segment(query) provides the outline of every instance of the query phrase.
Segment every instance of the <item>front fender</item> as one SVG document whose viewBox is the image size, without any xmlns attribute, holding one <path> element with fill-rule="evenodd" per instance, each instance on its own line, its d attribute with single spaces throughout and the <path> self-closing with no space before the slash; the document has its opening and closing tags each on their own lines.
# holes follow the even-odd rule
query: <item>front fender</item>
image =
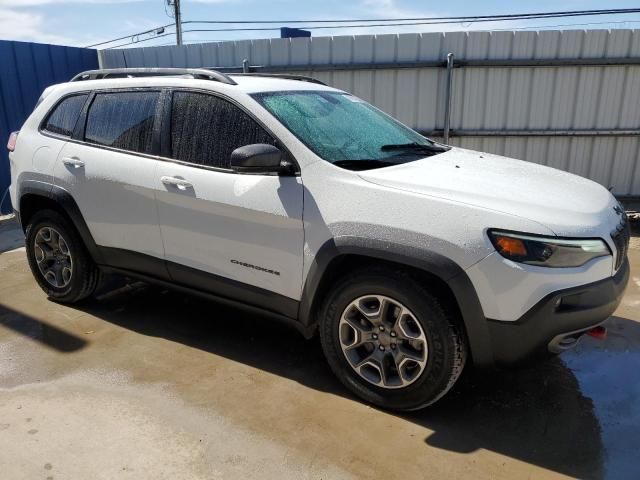
<svg viewBox="0 0 640 480">
<path fill-rule="evenodd" d="M 299 319 L 303 326 L 309 330 L 315 327 L 314 313 L 317 307 L 317 297 L 318 289 L 329 266 L 341 256 L 354 255 L 397 264 L 405 267 L 416 268 L 436 277 L 448 285 L 454 296 L 460 310 L 467 334 L 474 363 L 480 366 L 488 366 L 493 364 L 493 358 L 488 327 L 481 305 L 474 287 L 464 270 L 452 260 L 438 253 L 417 246 L 403 245 L 379 239 L 352 235 L 339 235 L 325 242 L 317 252 L 307 275 L 299 308 Z"/>
</svg>

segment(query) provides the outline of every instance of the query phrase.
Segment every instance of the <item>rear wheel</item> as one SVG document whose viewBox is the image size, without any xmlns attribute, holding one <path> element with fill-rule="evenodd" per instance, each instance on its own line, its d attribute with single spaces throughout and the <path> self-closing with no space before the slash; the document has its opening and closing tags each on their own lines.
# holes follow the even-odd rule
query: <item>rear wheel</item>
<svg viewBox="0 0 640 480">
<path fill-rule="evenodd" d="M 355 273 L 339 282 L 328 295 L 321 313 L 320 330 L 323 349 L 333 371 L 346 387 L 365 400 L 381 407 L 399 410 L 414 410 L 430 405 L 446 394 L 461 374 L 466 361 L 467 351 L 464 335 L 455 312 L 448 308 L 432 293 L 403 272 L 390 269 L 370 269 Z"/>
<path fill-rule="evenodd" d="M 29 265 L 34 276 L 39 285 L 51 299 L 67 303 L 77 302 L 89 296 L 95 291 L 99 278 L 99 272 L 89 255 L 76 230 L 65 217 L 53 210 L 45 210 L 35 213 L 27 225 L 26 234 L 26 248 Z"/>
</svg>

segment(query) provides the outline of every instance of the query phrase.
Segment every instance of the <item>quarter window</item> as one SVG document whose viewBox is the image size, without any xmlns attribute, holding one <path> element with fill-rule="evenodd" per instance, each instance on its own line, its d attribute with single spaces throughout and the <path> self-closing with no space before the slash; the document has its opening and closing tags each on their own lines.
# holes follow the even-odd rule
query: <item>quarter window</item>
<svg viewBox="0 0 640 480">
<path fill-rule="evenodd" d="M 230 157 L 233 150 L 242 146 L 259 143 L 275 144 L 273 138 L 255 121 L 238 107 L 227 101 L 212 95 L 189 92 L 174 92 L 171 119 L 171 138 L 172 158 L 186 162 L 226 169 L 230 168 Z"/>
<path fill-rule="evenodd" d="M 69 96 L 60 102 L 51 113 L 47 119 L 44 129 L 49 132 L 64 136 L 71 137 L 81 111 L 88 97 L 88 94 Z"/>
<path fill-rule="evenodd" d="M 85 140 L 92 143 L 142 153 L 152 153 L 152 136 L 156 108 L 159 97 L 159 92 L 120 92 L 118 93 L 101 93 L 97 94 L 89 109 L 85 135 Z"/>
</svg>

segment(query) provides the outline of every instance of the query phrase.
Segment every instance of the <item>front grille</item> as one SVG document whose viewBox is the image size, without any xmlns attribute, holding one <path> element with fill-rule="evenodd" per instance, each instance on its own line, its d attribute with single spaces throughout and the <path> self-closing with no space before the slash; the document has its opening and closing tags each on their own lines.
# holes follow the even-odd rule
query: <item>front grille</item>
<svg viewBox="0 0 640 480">
<path fill-rule="evenodd" d="M 614 232 L 612 232 L 611 237 L 616 247 L 615 268 L 616 272 L 621 267 L 627 255 L 630 238 L 630 225 L 625 214 L 623 219 Z"/>
</svg>

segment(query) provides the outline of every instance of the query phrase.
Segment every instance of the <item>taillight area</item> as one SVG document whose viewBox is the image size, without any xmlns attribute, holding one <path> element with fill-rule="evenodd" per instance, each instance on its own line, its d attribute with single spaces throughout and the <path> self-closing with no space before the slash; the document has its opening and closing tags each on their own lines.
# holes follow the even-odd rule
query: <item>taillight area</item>
<svg viewBox="0 0 640 480">
<path fill-rule="evenodd" d="M 19 131 L 15 131 L 10 134 L 10 136 L 7 145 L 7 149 L 11 152 L 15 151 L 16 144 Z"/>
</svg>

